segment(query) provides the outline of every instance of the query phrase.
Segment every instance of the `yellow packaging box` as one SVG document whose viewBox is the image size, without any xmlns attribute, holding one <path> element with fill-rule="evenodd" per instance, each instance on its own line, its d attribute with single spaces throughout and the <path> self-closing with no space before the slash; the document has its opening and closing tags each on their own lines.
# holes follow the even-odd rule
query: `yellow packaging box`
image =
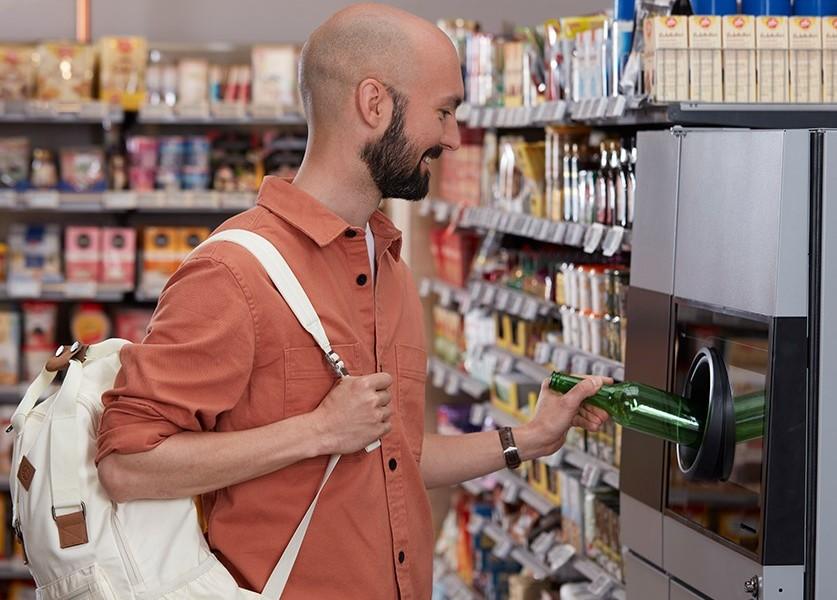
<svg viewBox="0 0 837 600">
<path fill-rule="evenodd" d="M 787 103 L 789 99 L 789 41 L 788 18 L 781 16 L 758 16 L 756 20 L 756 34 L 758 102 L 767 103 Z"/>
<path fill-rule="evenodd" d="M 644 28 L 645 44 L 645 68 L 646 88 L 654 99 L 661 101 L 670 101 L 687 100 L 689 96 L 689 55 L 688 16 L 660 16 L 646 19 Z"/>
<path fill-rule="evenodd" d="M 688 26 L 689 36 L 690 88 L 690 99 L 695 101 L 710 102 L 723 102 L 722 39 L 721 16 L 690 16 Z"/>
<path fill-rule="evenodd" d="M 823 103 L 833 103 L 837 102 L 837 16 L 828 16 L 821 19 L 822 40 L 823 82 Z"/>
<path fill-rule="evenodd" d="M 99 99 L 105 103 L 120 105 L 126 110 L 137 111 L 145 100 L 146 71 L 148 52 L 146 40 L 140 37 L 103 37 L 99 43 L 100 62 L 99 75 Z"/>
<path fill-rule="evenodd" d="M 729 15 L 722 18 L 722 37 L 724 81 L 724 102 L 753 103 L 757 100 L 755 18 L 748 15 Z"/>
<path fill-rule="evenodd" d="M 819 17 L 796 16 L 789 18 L 790 78 L 790 103 L 822 103 L 822 64 L 823 54 L 822 21 Z"/>
</svg>

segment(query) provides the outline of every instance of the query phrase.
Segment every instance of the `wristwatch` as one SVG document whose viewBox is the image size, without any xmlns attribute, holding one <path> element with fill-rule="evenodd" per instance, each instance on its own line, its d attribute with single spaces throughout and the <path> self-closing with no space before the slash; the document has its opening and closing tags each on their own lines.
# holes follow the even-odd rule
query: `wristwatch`
<svg viewBox="0 0 837 600">
<path fill-rule="evenodd" d="M 513 437 L 512 430 L 510 427 L 503 427 L 499 429 L 499 435 L 507 468 L 512 469 L 518 468 L 521 464 L 520 456 Z"/>
</svg>

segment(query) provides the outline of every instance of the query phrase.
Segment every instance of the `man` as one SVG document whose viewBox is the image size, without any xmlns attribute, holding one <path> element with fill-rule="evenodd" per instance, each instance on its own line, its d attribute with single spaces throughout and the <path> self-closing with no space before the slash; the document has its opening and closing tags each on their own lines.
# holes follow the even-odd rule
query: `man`
<svg viewBox="0 0 837 600">
<path fill-rule="evenodd" d="M 401 235 L 377 208 L 383 197 L 418 199 L 427 194 L 430 161 L 460 145 L 454 113 L 464 94 L 456 52 L 440 29 L 407 13 L 378 5 L 357 5 L 337 13 L 311 35 L 301 54 L 300 84 L 309 126 L 309 143 L 304 161 L 293 183 L 266 177 L 256 207 L 227 221 L 221 228 L 245 228 L 265 236 L 280 249 L 310 297 L 333 344 L 352 376 L 337 383 L 316 345 L 296 321 L 256 261 L 245 250 L 228 243 L 215 243 L 184 263 L 165 288 L 144 343 L 123 349 L 122 369 L 114 389 L 106 395 L 97 456 L 101 480 L 115 501 L 202 495 L 210 545 L 242 585 L 260 591 L 314 495 L 330 453 L 345 455 L 324 490 L 283 599 L 425 600 L 430 597 L 433 538 L 426 488 L 452 485 L 505 467 L 503 447 L 496 431 L 449 438 L 423 434 L 426 357 L 420 305 L 408 268 L 399 258 Z M 590 379 L 563 397 L 542 388 L 537 417 L 511 432 L 523 460 L 556 452 L 571 424 L 598 428 L 603 414 L 579 406 L 602 382 Z M 382 448 L 368 454 L 362 449 L 380 437 Z"/>
</svg>

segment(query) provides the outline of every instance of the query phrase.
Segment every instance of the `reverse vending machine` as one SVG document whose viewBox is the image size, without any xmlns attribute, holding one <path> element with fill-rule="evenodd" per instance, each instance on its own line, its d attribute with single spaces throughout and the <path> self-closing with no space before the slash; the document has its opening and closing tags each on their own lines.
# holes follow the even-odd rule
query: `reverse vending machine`
<svg viewBox="0 0 837 600">
<path fill-rule="evenodd" d="M 625 429 L 623 436 L 621 487 L 621 528 L 628 600 L 792 600 L 837 598 L 837 590 L 829 582 L 837 531 L 837 400 L 827 392 L 837 388 L 837 266 L 837 218 L 837 132 L 800 130 L 784 131 L 677 129 L 639 134 L 638 188 L 629 298 L 626 379 L 684 395 L 705 427 L 701 447 L 679 445 Z"/>
</svg>

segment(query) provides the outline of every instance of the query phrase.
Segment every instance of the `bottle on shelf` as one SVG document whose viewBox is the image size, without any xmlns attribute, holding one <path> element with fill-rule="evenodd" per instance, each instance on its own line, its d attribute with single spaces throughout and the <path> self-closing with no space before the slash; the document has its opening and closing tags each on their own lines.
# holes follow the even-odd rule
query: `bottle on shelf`
<svg viewBox="0 0 837 600">
<path fill-rule="evenodd" d="M 632 382 L 625 382 L 619 384 L 605 385 L 586 402 L 607 412 L 615 422 L 626 428 L 686 446 L 696 446 L 700 444 L 704 426 L 699 415 L 688 406 L 688 400 L 680 395 L 668 393 L 646 385 Z M 736 432 L 736 443 L 763 436 L 763 428 L 765 395 L 763 391 L 735 398 Z M 550 389 L 559 393 L 566 393 L 583 379 L 553 371 L 549 384 Z"/>
<path fill-rule="evenodd" d="M 632 227 L 634 220 L 637 183 L 635 168 L 637 159 L 637 148 L 635 142 L 630 144 L 630 150 L 628 154 L 628 158 L 624 166 L 628 183 L 627 194 L 627 217 L 628 227 Z"/>
<path fill-rule="evenodd" d="M 608 170 L 608 156 L 606 142 L 601 142 L 599 146 L 599 167 L 596 179 L 596 199 L 595 222 L 602 223 L 606 223 L 608 204 L 608 191 L 606 174 Z"/>
<path fill-rule="evenodd" d="M 610 145 L 611 170 L 613 174 L 615 189 L 615 196 L 613 220 L 612 225 L 617 225 L 623 227 L 627 227 L 627 193 L 628 183 L 625 171 L 622 167 L 623 164 L 622 155 L 625 151 L 623 147 L 617 142 L 613 141 Z"/>
</svg>

